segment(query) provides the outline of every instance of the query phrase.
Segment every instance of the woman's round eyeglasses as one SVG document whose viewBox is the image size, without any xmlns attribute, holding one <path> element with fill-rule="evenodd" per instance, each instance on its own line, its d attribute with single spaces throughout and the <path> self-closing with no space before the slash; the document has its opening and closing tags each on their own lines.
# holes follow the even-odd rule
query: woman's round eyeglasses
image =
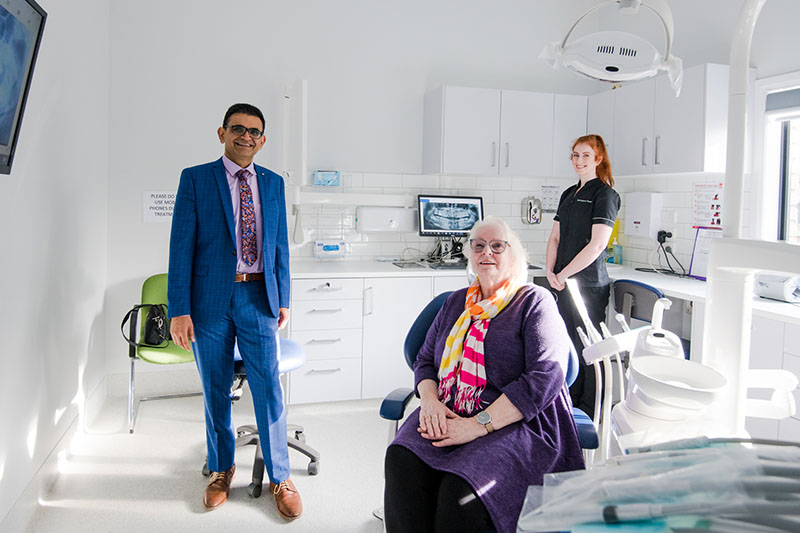
<svg viewBox="0 0 800 533">
<path fill-rule="evenodd" d="M 471 250 L 475 253 L 482 253 L 488 245 L 492 253 L 496 254 L 500 254 L 504 252 L 509 243 L 503 240 L 495 240 L 487 242 L 481 239 L 470 239 L 469 241 Z"/>
</svg>

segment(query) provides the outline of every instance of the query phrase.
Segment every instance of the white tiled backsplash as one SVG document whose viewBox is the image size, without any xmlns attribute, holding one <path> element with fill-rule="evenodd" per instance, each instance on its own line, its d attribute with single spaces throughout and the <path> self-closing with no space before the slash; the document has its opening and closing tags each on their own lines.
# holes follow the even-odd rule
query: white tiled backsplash
<svg viewBox="0 0 800 533">
<path fill-rule="evenodd" d="M 340 239 L 350 243 L 347 260 L 374 260 L 379 257 L 415 257 L 429 252 L 436 239 L 420 237 L 417 233 L 358 233 L 355 228 L 355 207 L 344 200 L 337 206 L 336 199 L 355 193 L 377 194 L 413 198 L 419 194 L 469 195 L 483 197 L 485 214 L 503 217 L 519 235 L 529 254 L 529 260 L 535 264 L 544 265 L 546 243 L 552 228 L 554 213 L 544 213 L 542 224 L 528 225 L 522 222 L 521 213 L 522 200 L 531 195 L 539 197 L 541 184 L 558 185 L 562 191 L 573 183 L 574 179 L 552 178 L 453 176 L 342 172 L 343 190 L 331 193 L 331 202 L 323 207 L 313 204 L 301 204 L 300 209 L 304 227 L 311 242 L 292 246 L 292 257 L 313 257 L 313 241 L 317 239 Z M 724 174 L 686 174 L 615 178 L 615 189 L 622 198 L 622 207 L 618 216 L 624 227 L 625 213 L 625 192 L 641 191 L 664 193 L 662 228 L 674 234 L 667 242 L 682 265 L 688 270 L 694 238 L 692 225 L 693 205 L 693 188 L 696 183 L 718 183 L 724 181 Z M 646 239 L 628 237 L 621 232 L 618 241 L 623 247 L 623 263 L 632 266 L 649 266 L 649 256 L 658 267 L 655 251 L 657 244 Z M 749 237 L 750 204 L 749 179 L 745 178 L 745 204 L 743 236 Z M 289 218 L 290 241 L 293 234 L 294 217 Z"/>
</svg>

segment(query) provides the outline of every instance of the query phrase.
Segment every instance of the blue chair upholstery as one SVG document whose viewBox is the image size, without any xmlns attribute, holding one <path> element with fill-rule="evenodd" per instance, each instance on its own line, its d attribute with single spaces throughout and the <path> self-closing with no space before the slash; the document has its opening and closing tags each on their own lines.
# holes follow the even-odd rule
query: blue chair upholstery
<svg viewBox="0 0 800 533">
<path fill-rule="evenodd" d="M 236 447 L 254 445 L 256 450 L 251 483 L 248 488 L 249 495 L 256 498 L 261 494 L 265 470 L 263 456 L 259 440 L 258 429 L 254 423 L 237 427 Z M 307 469 L 308 475 L 317 475 L 319 467 L 320 454 L 305 442 L 306 438 L 302 426 L 287 425 L 287 442 L 289 447 L 298 451 L 310 459 Z M 305 352 L 299 344 L 287 338 L 279 338 L 279 373 L 283 375 L 300 367 L 306 362 Z M 231 392 L 231 401 L 237 401 L 241 395 L 243 386 L 246 379 L 246 368 L 236 345 L 234 352 L 234 386 Z M 203 470 L 204 475 L 208 475 L 207 465 Z M 284 393 L 284 402 L 288 404 L 286 396 Z"/>
<path fill-rule="evenodd" d="M 418 352 L 424 342 L 428 330 L 450 292 L 445 292 L 435 297 L 420 313 L 409 330 L 404 343 L 404 356 L 408 365 L 412 368 Z M 391 441 L 400 421 L 404 418 L 407 405 L 414 393 L 413 389 L 407 388 L 398 388 L 385 397 L 380 408 L 380 416 L 385 419 L 390 420 L 393 424 L 390 434 Z M 575 420 L 582 449 L 589 450 L 597 449 L 599 445 L 597 430 L 589 416 L 580 409 L 573 408 L 573 416 Z M 577 377 L 579 364 L 577 351 L 572 346 L 565 378 L 567 385 L 571 385 Z"/>
<path fill-rule="evenodd" d="M 638 281 L 626 279 L 620 279 L 613 282 L 614 306 L 616 312 L 621 313 L 625 316 L 626 321 L 629 323 L 631 318 L 648 322 L 651 321 L 653 307 L 658 299 L 664 297 L 663 293 L 655 287 Z"/>
</svg>

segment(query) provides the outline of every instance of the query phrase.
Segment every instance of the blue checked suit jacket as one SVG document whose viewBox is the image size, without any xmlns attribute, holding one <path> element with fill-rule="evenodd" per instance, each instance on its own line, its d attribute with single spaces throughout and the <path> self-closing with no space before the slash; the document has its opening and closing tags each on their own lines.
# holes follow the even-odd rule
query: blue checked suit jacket
<svg viewBox="0 0 800 533">
<path fill-rule="evenodd" d="M 168 283 L 168 317 L 191 315 L 193 322 L 207 322 L 221 317 L 229 307 L 234 287 L 237 261 L 232 201 L 224 166 L 221 158 L 215 161 L 183 170 L 174 206 L 170 244 Z M 290 278 L 284 183 L 280 175 L 255 164 L 262 212 L 262 230 L 265 283 L 269 306 L 273 316 L 278 317 L 280 307 L 290 307 Z"/>
</svg>

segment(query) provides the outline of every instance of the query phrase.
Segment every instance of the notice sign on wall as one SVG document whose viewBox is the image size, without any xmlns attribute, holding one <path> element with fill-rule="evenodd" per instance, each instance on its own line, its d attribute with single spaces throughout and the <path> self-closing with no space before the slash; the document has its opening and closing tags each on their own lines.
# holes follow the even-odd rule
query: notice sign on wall
<svg viewBox="0 0 800 533">
<path fill-rule="evenodd" d="M 147 223 L 158 222 L 170 222 L 172 217 L 175 201 L 176 193 L 171 191 L 143 191 L 143 222 Z"/>
</svg>

